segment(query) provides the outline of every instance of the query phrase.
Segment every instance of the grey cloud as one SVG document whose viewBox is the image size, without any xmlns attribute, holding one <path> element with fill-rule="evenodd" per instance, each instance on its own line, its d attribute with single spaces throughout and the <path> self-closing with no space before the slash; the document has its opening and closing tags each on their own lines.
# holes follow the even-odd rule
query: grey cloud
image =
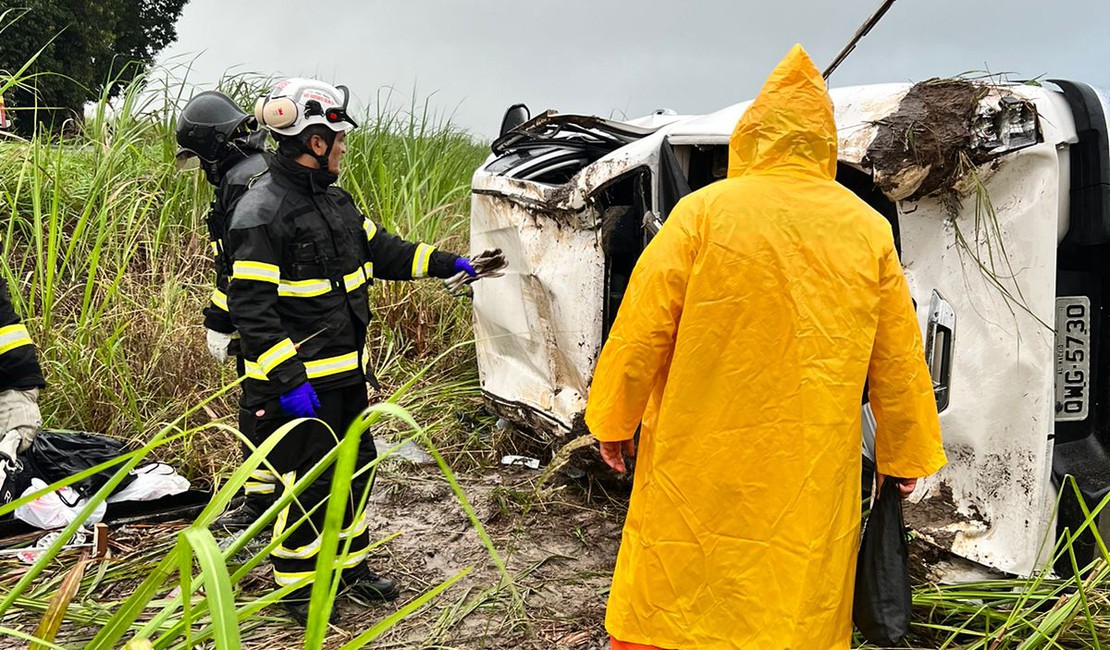
<svg viewBox="0 0 1110 650">
<path fill-rule="evenodd" d="M 179 41 L 163 55 L 169 61 L 195 57 L 190 82 L 208 87 L 229 69 L 288 75 L 312 75 L 349 85 L 363 102 L 374 102 L 381 87 L 394 86 L 403 104 L 414 91 L 464 127 L 483 137 L 492 136 L 506 105 L 522 100 L 534 109 L 636 116 L 664 106 L 688 113 L 708 112 L 753 96 L 771 68 L 795 41 L 804 44 L 820 65 L 830 60 L 878 0 L 743 2 L 725 0 L 616 2 L 611 0 L 546 2 L 430 0 L 314 3 L 286 0 L 240 2 L 192 0 L 179 22 Z M 1063 0 L 1056 2 L 957 0 L 901 0 L 833 78 L 834 85 L 914 80 L 986 69 L 1029 77 L 1044 75 L 1080 79 L 1110 87 L 1110 6 L 1103 0 Z"/>
</svg>

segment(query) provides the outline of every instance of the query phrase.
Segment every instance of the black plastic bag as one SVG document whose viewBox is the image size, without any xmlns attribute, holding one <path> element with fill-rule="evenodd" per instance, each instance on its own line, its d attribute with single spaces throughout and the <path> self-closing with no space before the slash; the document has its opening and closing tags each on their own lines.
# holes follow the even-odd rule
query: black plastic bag
<svg viewBox="0 0 1110 650">
<path fill-rule="evenodd" d="M 44 430 L 38 433 L 27 455 L 31 456 L 30 465 L 34 467 L 40 479 L 49 484 L 62 480 L 108 461 L 115 459 L 129 451 L 126 443 L 107 437 L 88 433 L 70 432 L 59 432 Z M 87 498 L 96 493 L 125 464 L 121 463 L 75 482 L 69 486 L 81 496 Z M 130 473 L 115 489 L 120 490 L 135 478 Z"/>
<path fill-rule="evenodd" d="M 897 645 L 909 631 L 912 601 L 908 565 L 908 549 L 904 525 L 901 498 L 896 480 L 887 477 L 867 521 L 857 561 L 853 607 L 853 622 L 865 639 L 872 644 L 883 646 Z"/>
<path fill-rule="evenodd" d="M 2 459 L 0 461 L 6 463 L 4 480 L 0 488 L 0 505 L 4 505 L 21 497 L 30 486 L 33 478 L 42 478 L 42 472 L 38 469 L 33 456 L 28 452 L 19 455 L 17 462 L 12 462 Z M 13 513 L 9 513 L 0 518 L 11 518 Z"/>
</svg>

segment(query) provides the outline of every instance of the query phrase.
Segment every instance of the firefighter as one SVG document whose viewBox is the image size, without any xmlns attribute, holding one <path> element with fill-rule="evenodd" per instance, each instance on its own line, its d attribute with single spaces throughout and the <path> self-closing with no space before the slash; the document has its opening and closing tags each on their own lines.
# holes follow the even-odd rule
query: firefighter
<svg viewBox="0 0 1110 650">
<path fill-rule="evenodd" d="M 269 160 L 269 174 L 257 181 L 234 209 L 228 239 L 233 268 L 227 297 L 232 320 L 239 333 L 247 374 L 241 401 L 242 410 L 255 419 L 255 437 L 261 441 L 294 418 L 309 418 L 284 436 L 269 458 L 284 487 L 290 487 L 337 444 L 337 439 L 368 406 L 367 381 L 375 381 L 365 367 L 364 349 L 369 318 L 368 286 L 374 279 L 403 281 L 427 277 L 448 278 L 460 273 L 476 275 L 469 260 L 424 243 L 409 243 L 362 215 L 347 192 L 335 186 L 345 150 L 345 135 L 358 125 L 347 112 L 348 90 L 317 81 L 295 78 L 282 81 L 256 103 L 255 116 L 279 143 L 277 153 Z M 330 469 L 300 494 L 298 500 L 279 515 L 273 533 L 276 538 L 292 527 L 293 531 L 271 554 L 276 582 L 281 587 L 312 579 L 326 508 L 321 506 L 330 492 Z M 346 589 L 368 600 L 391 600 L 400 593 L 394 582 L 371 571 L 366 562 L 369 542 L 367 512 L 357 506 L 370 481 L 368 471 L 351 482 L 342 539 L 351 542 L 340 580 Z M 307 620 L 310 585 L 295 590 L 282 603 L 302 625 Z M 377 456 L 372 437 L 367 434 L 359 448 L 358 467 L 363 467 Z M 305 525 L 294 524 L 315 508 Z"/>
<path fill-rule="evenodd" d="M 228 312 L 226 294 L 231 268 L 225 245 L 227 221 L 235 205 L 253 182 L 268 172 L 264 154 L 266 132 L 258 129 L 256 120 L 245 112 L 229 97 L 217 91 L 204 91 L 191 98 L 178 117 L 176 129 L 178 167 L 183 168 L 194 160 L 199 162 L 207 180 L 216 190 L 206 220 L 215 269 L 215 288 L 203 311 L 208 351 L 218 362 L 225 363 L 230 353 L 235 356 L 239 376 L 244 374 L 245 366 L 238 352 L 235 329 Z M 260 468 L 253 473 L 244 488 L 247 498 L 241 508 L 217 521 L 218 526 L 229 529 L 249 526 L 270 505 L 276 481 L 268 470 Z M 240 431 L 250 439 L 253 418 L 240 418 Z M 244 445 L 244 454 L 248 456 L 251 450 Z"/>
<path fill-rule="evenodd" d="M 26 328 L 12 306 L 6 282 L 0 277 L 0 462 L 9 463 L 30 447 L 42 424 L 42 420 L 38 404 L 39 391 L 46 386 L 38 360 L 34 344 Z"/>
</svg>

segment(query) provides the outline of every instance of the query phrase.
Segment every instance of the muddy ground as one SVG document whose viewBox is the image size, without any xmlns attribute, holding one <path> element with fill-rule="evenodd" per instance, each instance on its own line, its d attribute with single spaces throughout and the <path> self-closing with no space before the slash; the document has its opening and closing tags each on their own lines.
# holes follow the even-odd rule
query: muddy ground
<svg viewBox="0 0 1110 650">
<path fill-rule="evenodd" d="M 374 647 L 391 648 L 562 648 L 599 649 L 608 647 L 603 625 L 605 605 L 623 520 L 624 505 L 603 495 L 586 493 L 580 486 L 564 486 L 553 494 L 539 495 L 534 487 L 539 473 L 523 468 L 501 468 L 460 479 L 467 496 L 498 551 L 502 554 L 523 608 L 515 608 L 510 590 L 497 590 L 501 574 L 438 470 L 387 472 L 377 483 L 372 503 L 381 516 L 371 528 L 371 538 L 384 538 L 398 531 L 403 534 L 389 542 L 373 560 L 374 569 L 398 579 L 406 588 L 402 601 L 424 592 L 469 566 L 476 569 L 433 605 L 388 633 Z M 342 608 L 343 618 L 358 622 L 354 627 L 363 629 L 396 605 L 365 608 L 350 603 Z"/>
<path fill-rule="evenodd" d="M 500 649 L 569 648 L 584 650 L 608 648 L 603 625 L 604 610 L 626 505 L 621 499 L 577 484 L 535 489 L 540 473 L 526 468 L 498 467 L 460 475 L 458 480 L 512 576 L 513 589 L 500 587 L 500 573 L 442 474 L 436 469 L 403 462 L 391 462 L 380 472 L 371 501 L 377 517 L 370 529 L 372 539 L 381 540 L 400 534 L 381 545 L 371 558 L 372 568 L 399 581 L 405 590 L 396 602 L 385 604 L 358 603 L 342 596 L 339 602 L 340 622 L 328 637 L 327 647 L 337 647 L 380 622 L 423 593 L 471 566 L 472 572 L 436 599 L 377 639 L 372 648 Z M 151 566 L 169 548 L 185 521 L 149 526 L 130 526 L 113 531 L 111 567 L 106 577 L 92 585 L 87 577 L 71 611 L 104 615 L 136 585 L 143 566 Z M 243 649 L 273 650 L 302 647 L 302 632 L 274 607 L 242 626 Z M 95 632 L 95 627 L 66 623 L 56 642 L 67 647 L 81 647 Z M 269 568 L 263 565 L 239 585 L 250 595 L 261 595 L 269 589 Z M 26 568 L 13 559 L 0 559 L 0 591 L 14 583 Z M 3 626 L 31 633 L 41 615 L 25 611 L 2 621 Z M 76 558 L 69 552 L 39 582 L 56 583 Z M 24 643 L 0 637 L 0 648 L 23 647 Z"/>
</svg>

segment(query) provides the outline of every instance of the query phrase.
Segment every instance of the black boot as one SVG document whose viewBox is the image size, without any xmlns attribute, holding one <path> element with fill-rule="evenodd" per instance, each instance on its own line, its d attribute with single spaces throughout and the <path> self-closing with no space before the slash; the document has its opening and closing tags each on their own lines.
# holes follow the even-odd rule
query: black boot
<svg viewBox="0 0 1110 650">
<path fill-rule="evenodd" d="M 247 528 L 258 520 L 272 502 L 268 495 L 248 495 L 239 507 L 227 512 L 214 522 L 214 527 L 229 531 L 242 530 Z"/>
<path fill-rule="evenodd" d="M 310 609 L 310 602 L 308 598 L 287 598 L 281 600 L 282 606 L 293 620 L 299 625 L 303 627 L 307 626 Z M 329 624 L 334 625 L 338 624 L 339 620 L 338 608 L 333 605 L 329 618 Z"/>
<path fill-rule="evenodd" d="M 343 572 L 342 582 L 348 593 L 369 601 L 392 601 L 398 597 L 400 590 L 394 581 L 378 575 L 372 571 L 364 564 L 351 571 Z"/>
</svg>

